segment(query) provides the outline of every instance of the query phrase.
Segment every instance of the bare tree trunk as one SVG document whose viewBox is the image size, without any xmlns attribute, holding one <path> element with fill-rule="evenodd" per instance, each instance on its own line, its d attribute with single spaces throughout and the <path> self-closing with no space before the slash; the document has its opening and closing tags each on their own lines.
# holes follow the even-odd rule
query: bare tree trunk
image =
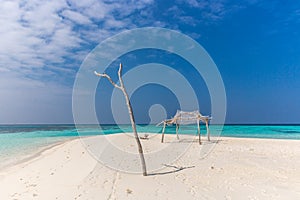
<svg viewBox="0 0 300 200">
<path fill-rule="evenodd" d="M 138 136 L 136 126 L 133 112 L 131 104 L 127 93 L 125 89 L 125 88 L 122 90 L 126 100 L 126 105 L 127 103 L 128 110 L 130 117 L 132 127 L 134 135 L 135 138 L 137 143 L 139 154 L 141 161 L 143 173 L 144 176 L 147 176 L 146 165 L 142 146 Z"/>
<path fill-rule="evenodd" d="M 122 74 L 122 65 L 120 62 L 120 66 L 118 71 L 118 75 L 120 83 L 120 86 L 113 82 L 111 78 L 106 74 L 100 74 L 96 72 L 94 73 L 98 76 L 104 77 L 106 78 L 110 81 L 113 86 L 119 89 L 123 92 L 127 106 L 130 119 L 134 136 L 135 137 L 138 148 L 139 155 L 141 160 L 143 175 L 147 177 L 147 173 L 145 160 L 141 143 L 137 133 L 136 125 L 132 108 L 130 101 L 121 76 Z"/>
</svg>

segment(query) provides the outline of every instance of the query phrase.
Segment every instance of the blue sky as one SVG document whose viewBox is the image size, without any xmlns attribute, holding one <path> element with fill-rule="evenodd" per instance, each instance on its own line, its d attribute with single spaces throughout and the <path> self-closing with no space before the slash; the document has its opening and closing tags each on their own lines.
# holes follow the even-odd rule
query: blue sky
<svg viewBox="0 0 300 200">
<path fill-rule="evenodd" d="M 100 42 L 113 35 L 129 29 L 149 26 L 167 28 L 179 31 L 191 37 L 203 46 L 210 55 L 218 67 L 223 79 L 227 96 L 227 123 L 300 123 L 300 115 L 300 2 L 295 1 L 223 0 L 198 1 L 194 0 L 157 1 L 145 0 L 136 2 L 130 1 L 105 1 L 87 0 L 83 1 L 67 0 L 46 1 L 48 0 L 10 1 L 3 0 L 1 4 L 0 11 L 0 73 L 0 123 L 73 123 L 72 114 L 72 87 L 77 72 L 83 60 Z M 145 91 L 139 91 L 131 97 L 139 120 L 149 122 L 142 109 L 143 101 L 148 100 L 147 104 L 157 103 L 155 98 L 151 102 L 151 96 L 144 97 L 146 91 L 167 95 L 165 99 L 171 98 L 173 94 L 164 92 L 164 88 L 155 85 L 151 88 L 144 87 Z M 97 92 L 97 105 L 98 113 L 106 113 L 100 117 L 108 124 L 111 120 L 110 110 L 105 110 L 105 94 L 112 90 L 108 84 L 101 81 L 99 87 L 103 86 L 103 90 Z M 203 99 L 204 114 L 210 114 L 210 105 L 209 96 L 200 78 L 192 81 L 199 82 L 201 92 L 197 93 L 198 97 Z M 177 107 L 175 100 L 167 110 L 167 115 L 171 115 Z M 156 61 L 166 63 L 167 59 L 156 57 Z M 158 55 L 154 50 L 151 54 Z"/>
</svg>

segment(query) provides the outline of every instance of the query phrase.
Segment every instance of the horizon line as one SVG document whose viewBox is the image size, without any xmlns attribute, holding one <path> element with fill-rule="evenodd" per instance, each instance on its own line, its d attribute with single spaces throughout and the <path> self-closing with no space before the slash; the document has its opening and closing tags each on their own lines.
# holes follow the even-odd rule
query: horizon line
<svg viewBox="0 0 300 200">
<path fill-rule="evenodd" d="M 102 124 L 90 124 L 88 123 L 84 124 L 66 123 L 0 123 L 0 127 L 1 126 L 9 125 L 7 126 L 14 125 L 74 125 L 72 126 L 79 125 L 116 125 L 131 125 L 130 123 L 126 124 L 117 124 L 111 123 L 113 124 L 108 123 Z M 300 123 L 230 123 L 218 124 L 210 123 L 210 125 L 242 125 L 240 126 L 244 125 L 247 126 L 247 125 L 251 126 L 251 125 L 255 126 L 256 125 L 266 126 L 271 125 L 276 126 L 285 125 L 283 126 L 291 125 L 295 126 L 300 125 Z M 138 125 L 155 125 L 158 123 L 154 124 L 138 123 L 135 124 Z M 186 124 L 189 125 L 193 125 L 194 123 L 190 124 Z M 196 126 L 196 123 L 195 124 Z"/>
</svg>

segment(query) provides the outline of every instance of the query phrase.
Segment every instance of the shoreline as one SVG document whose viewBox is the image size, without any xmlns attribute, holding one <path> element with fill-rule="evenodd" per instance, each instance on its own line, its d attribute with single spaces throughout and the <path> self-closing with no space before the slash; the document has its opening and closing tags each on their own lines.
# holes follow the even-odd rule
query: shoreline
<svg viewBox="0 0 300 200">
<path fill-rule="evenodd" d="M 44 151 L 50 150 L 56 147 L 64 144 L 69 142 L 73 140 L 79 139 L 79 137 L 75 138 L 69 138 L 64 141 L 58 141 L 51 144 L 48 144 L 44 146 L 39 147 L 38 150 L 33 151 L 33 150 L 29 153 L 30 155 L 25 157 L 23 156 L 19 156 L 21 157 L 20 159 L 16 161 L 0 167 L 0 175 L 1 173 L 1 172 L 7 170 L 16 166 L 19 165 L 25 164 L 33 160 L 34 160 L 43 154 Z"/>
<path fill-rule="evenodd" d="M 130 134 L 132 133 L 115 133 L 111 134 L 99 135 L 84 136 L 80 136 L 76 137 L 72 136 L 72 137 L 67 139 L 64 141 L 58 141 L 39 148 L 39 149 L 31 153 L 28 157 L 22 158 L 19 160 L 13 163 L 6 165 L 0 167 L 0 176 L 2 171 L 8 170 L 15 167 L 19 165 L 26 165 L 26 163 L 29 163 L 39 158 L 45 152 L 49 150 L 51 151 L 55 150 L 56 147 L 62 146 L 70 142 L 83 139 L 84 138 L 103 137 L 111 135 L 115 135 Z M 300 140 L 298 139 L 291 139 L 263 138 L 242 137 L 222 136 L 211 136 L 211 138 L 217 138 L 217 141 L 222 141 L 222 137 L 223 139 L 236 140 L 242 140 L 257 141 L 255 140 L 263 141 L 263 140 L 276 142 L 276 141 L 280 142 L 289 141 L 300 142 Z M 147 133 L 141 132 L 143 133 L 139 133 L 140 135 L 144 134 L 155 135 L 161 136 L 161 134 L 151 133 Z M 184 136 L 190 137 L 194 137 L 197 139 L 197 135 L 188 134 L 184 134 Z M 202 142 L 207 140 L 206 135 L 201 137 Z M 171 133 L 165 133 L 165 135 L 173 136 L 174 135 L 175 137 L 175 134 Z M 84 145 L 82 142 L 80 144 Z M 197 141 L 193 142 L 197 143 Z"/>
</svg>

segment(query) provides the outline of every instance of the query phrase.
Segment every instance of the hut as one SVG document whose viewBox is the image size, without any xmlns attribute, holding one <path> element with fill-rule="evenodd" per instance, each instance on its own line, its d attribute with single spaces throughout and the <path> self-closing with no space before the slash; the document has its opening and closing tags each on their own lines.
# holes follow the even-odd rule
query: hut
<svg viewBox="0 0 300 200">
<path fill-rule="evenodd" d="M 199 139 L 199 144 L 201 144 L 200 124 L 200 122 L 204 122 L 206 125 L 208 141 L 210 141 L 210 135 L 208 123 L 212 118 L 208 116 L 203 116 L 198 110 L 190 112 L 183 111 L 179 110 L 177 110 L 176 114 L 173 118 L 169 119 L 167 119 L 158 124 L 159 125 L 163 124 L 162 135 L 161 141 L 163 144 L 164 140 L 164 136 L 166 125 L 171 125 L 175 124 L 176 126 L 176 135 L 177 139 L 179 139 L 178 130 L 180 125 L 183 125 L 196 123 L 197 125 L 197 132 Z"/>
</svg>

